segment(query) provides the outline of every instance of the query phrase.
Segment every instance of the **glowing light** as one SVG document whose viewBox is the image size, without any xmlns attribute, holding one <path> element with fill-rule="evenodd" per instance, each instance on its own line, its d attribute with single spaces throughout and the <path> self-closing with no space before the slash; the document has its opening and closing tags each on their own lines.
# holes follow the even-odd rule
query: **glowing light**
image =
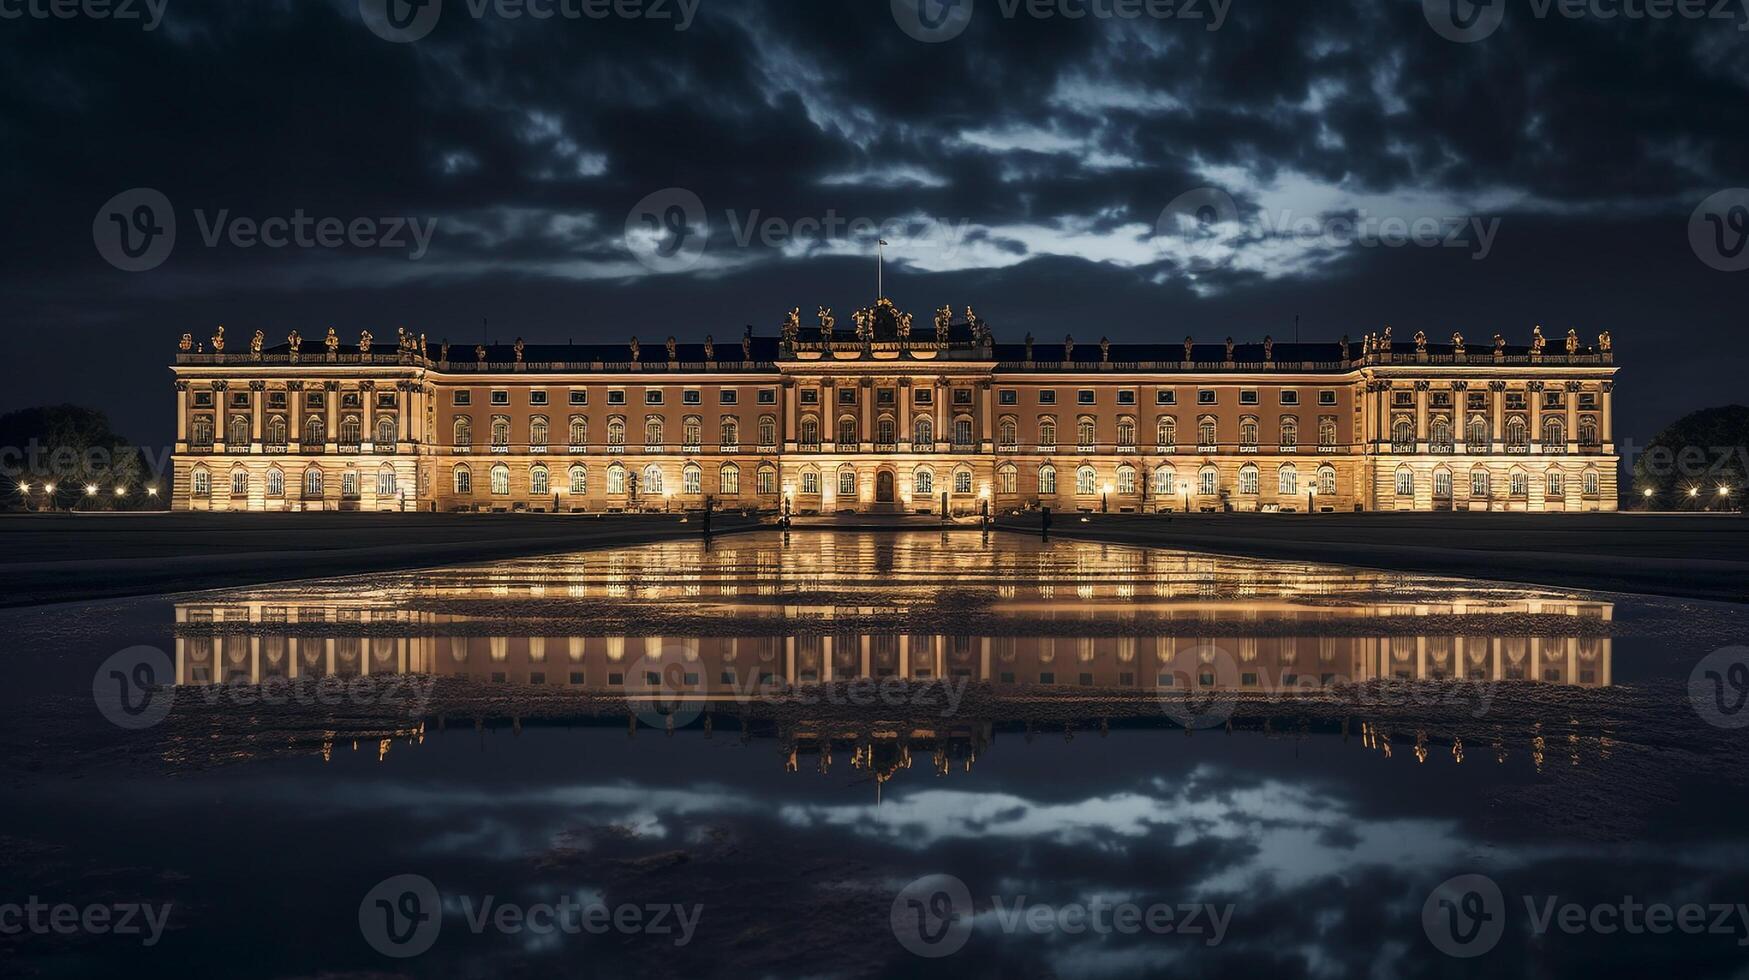
<svg viewBox="0 0 1749 980">
<path fill-rule="evenodd" d="M 20 483 L 18 487 L 19 492 L 29 494 L 31 487 L 29 483 Z"/>
<path fill-rule="evenodd" d="M 1728 496 L 1730 492 L 1728 487 L 1722 485 L 1717 488 L 1717 493 L 1721 496 Z"/>
<path fill-rule="evenodd" d="M 1698 496 L 1698 488 L 1694 487 L 1690 487 L 1688 491 L 1688 496 L 1692 498 Z"/>
<path fill-rule="evenodd" d="M 98 492 L 98 488 L 95 484 L 91 484 L 86 487 L 87 496 L 95 496 Z"/>
<path fill-rule="evenodd" d="M 127 492 L 127 488 L 124 486 L 117 486 L 114 493 L 118 496 L 125 496 Z"/>
<path fill-rule="evenodd" d="M 146 490 L 147 495 L 153 497 L 157 496 L 158 491 L 155 486 L 148 486 Z"/>
<path fill-rule="evenodd" d="M 56 488 L 53 483 L 47 483 L 44 487 L 44 493 L 53 494 Z"/>
<path fill-rule="evenodd" d="M 1654 495 L 1654 491 L 1650 488 L 1648 488 L 1643 491 L 1643 496 L 1649 499 Z"/>
</svg>

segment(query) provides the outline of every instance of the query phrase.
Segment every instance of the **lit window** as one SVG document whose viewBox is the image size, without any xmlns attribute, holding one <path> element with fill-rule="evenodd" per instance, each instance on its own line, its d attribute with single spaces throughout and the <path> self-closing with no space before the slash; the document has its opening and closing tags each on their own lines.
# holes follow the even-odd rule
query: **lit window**
<svg viewBox="0 0 1749 980">
<path fill-rule="evenodd" d="M 495 495 L 508 495 L 510 491 L 509 484 L 509 468 L 501 463 L 492 467 L 490 474 L 490 481 L 491 493 Z"/>
</svg>

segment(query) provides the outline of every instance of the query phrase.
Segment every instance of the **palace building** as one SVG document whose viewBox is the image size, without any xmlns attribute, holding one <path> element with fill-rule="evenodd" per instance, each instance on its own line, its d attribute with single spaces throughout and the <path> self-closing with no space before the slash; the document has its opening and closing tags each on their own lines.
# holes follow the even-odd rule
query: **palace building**
<svg viewBox="0 0 1749 980">
<path fill-rule="evenodd" d="M 433 346 L 405 331 L 391 348 L 298 336 L 270 348 L 258 330 L 247 352 L 226 352 L 222 326 L 208 349 L 185 334 L 173 370 L 178 408 L 172 507 L 181 510 L 290 510 L 611 512 L 716 508 L 836 512 L 976 513 L 1049 507 L 1061 511 L 1613 511 L 1617 505 L 1617 462 L 1612 423 L 1614 360 L 1607 332 L 1588 346 L 1573 331 L 1552 351 L 1537 327 L 1529 345 L 1391 338 L 1390 328 L 1356 342 L 1123 344 L 1000 342 L 970 308 L 957 320 L 945 307 L 924 327 L 883 298 L 841 332 L 828 309 L 808 328 L 792 310 L 777 337 L 746 335 L 729 344 L 664 344 Z"/>
</svg>

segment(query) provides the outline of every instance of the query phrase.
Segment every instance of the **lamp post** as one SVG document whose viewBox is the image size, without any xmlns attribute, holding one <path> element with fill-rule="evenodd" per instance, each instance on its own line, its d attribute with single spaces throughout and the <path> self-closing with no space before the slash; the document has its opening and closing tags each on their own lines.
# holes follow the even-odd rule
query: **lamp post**
<svg viewBox="0 0 1749 980">
<path fill-rule="evenodd" d="M 1307 490 L 1307 515 L 1315 513 L 1315 497 L 1317 492 L 1317 488 L 1315 484 L 1309 484 Z"/>
<path fill-rule="evenodd" d="M 1648 487 L 1642 491 L 1643 502 L 1643 509 L 1647 511 L 1651 509 L 1654 492 L 1652 488 Z"/>
</svg>

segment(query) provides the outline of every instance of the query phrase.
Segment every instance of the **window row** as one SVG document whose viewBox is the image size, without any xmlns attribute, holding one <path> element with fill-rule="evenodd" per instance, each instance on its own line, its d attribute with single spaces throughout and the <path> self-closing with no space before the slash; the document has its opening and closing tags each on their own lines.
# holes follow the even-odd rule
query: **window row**
<svg viewBox="0 0 1749 980">
<path fill-rule="evenodd" d="M 679 487 L 671 487 L 665 477 L 663 467 L 653 464 L 638 470 L 615 463 L 605 468 L 605 493 L 610 496 L 665 495 L 677 492 L 684 495 L 700 495 L 704 493 L 702 468 L 693 463 L 681 467 Z M 562 493 L 578 496 L 590 493 L 590 475 L 587 467 L 575 464 L 564 471 L 564 484 L 556 484 L 548 467 L 537 464 L 527 470 L 527 494 L 534 497 Z M 734 495 L 742 494 L 741 467 L 729 462 L 718 469 L 717 494 Z M 487 471 L 489 494 L 503 496 L 512 494 L 510 466 L 496 463 Z M 774 466 L 765 463 L 755 469 L 754 492 L 761 495 L 777 494 L 777 472 Z M 467 495 L 474 493 L 474 470 L 466 464 L 458 464 L 450 471 L 454 494 Z"/>
<path fill-rule="evenodd" d="M 647 416 L 643 424 L 643 444 L 646 449 L 658 450 L 666 447 L 669 431 L 666 418 L 659 416 Z M 741 445 L 741 427 L 739 417 L 723 416 L 718 420 L 717 445 L 724 450 L 736 451 Z M 566 446 L 572 451 L 583 452 L 591 445 L 589 420 L 581 415 L 569 418 Z M 489 444 L 494 451 L 507 452 L 511 449 L 512 423 L 508 416 L 494 416 L 489 423 Z M 704 426 L 702 417 L 686 416 L 680 422 L 680 447 L 696 451 L 702 447 Z M 538 416 L 529 420 L 527 449 L 543 452 L 550 444 L 551 424 L 547 418 Z M 474 440 L 474 426 L 471 418 L 464 416 L 453 419 L 451 434 L 453 447 L 458 451 L 470 451 Z M 627 445 L 628 423 L 624 417 L 614 416 L 607 419 L 604 445 L 611 451 Z M 777 422 L 774 416 L 760 416 L 755 427 L 756 445 L 767 450 L 777 445 Z"/>
<path fill-rule="evenodd" d="M 188 441 L 191 448 L 210 449 L 215 443 L 215 420 L 211 415 L 197 414 L 190 421 Z M 262 443 L 269 447 L 285 447 L 291 442 L 287 417 L 275 414 L 263 420 Z M 227 446 L 250 445 L 253 441 L 252 418 L 238 413 L 228 419 L 225 433 Z M 363 442 L 364 422 L 360 416 L 350 414 L 340 417 L 335 442 L 345 446 L 358 446 Z M 312 414 L 305 418 L 299 433 L 300 444 L 318 446 L 326 443 L 327 425 L 325 416 Z M 372 433 L 374 444 L 392 448 L 399 438 L 399 422 L 396 415 L 377 416 Z"/>
<path fill-rule="evenodd" d="M 1470 472 L 1470 498 L 1490 498 L 1494 490 L 1492 476 L 1487 468 L 1477 467 Z M 1559 470 L 1549 470 L 1543 474 L 1544 496 L 1556 498 L 1563 497 L 1569 492 L 1568 474 Z M 1449 469 L 1442 467 L 1432 472 L 1430 489 L 1434 499 L 1450 499 L 1453 495 L 1453 475 Z M 1398 497 L 1413 497 L 1417 488 L 1417 475 L 1409 466 L 1401 466 L 1394 472 L 1394 490 Z M 1509 497 L 1521 498 L 1529 495 L 1531 475 L 1525 471 L 1514 469 L 1508 473 L 1506 492 Z M 1580 474 L 1579 489 L 1583 496 L 1590 497 L 1599 495 L 1600 477 L 1596 469 L 1588 468 Z"/>
<path fill-rule="evenodd" d="M 297 486 L 305 498 L 320 498 L 325 495 L 328 485 L 327 475 L 321 468 L 312 466 L 304 470 Z M 375 475 L 375 492 L 378 498 L 399 496 L 401 489 L 396 471 L 385 464 Z M 195 497 L 210 497 L 213 493 L 213 475 L 205 466 L 197 466 L 190 473 L 190 494 Z M 248 497 L 253 492 L 252 475 L 240 466 L 229 473 L 229 494 L 233 497 Z M 266 498 L 286 497 L 286 475 L 279 467 L 266 470 L 263 489 Z M 346 499 L 357 499 L 361 494 L 361 481 L 363 477 L 359 471 L 348 469 L 340 473 L 340 496 Z"/>
<path fill-rule="evenodd" d="M 1530 445 L 1530 425 L 1523 415 L 1508 415 L 1502 427 L 1503 443 L 1507 451 L 1527 452 Z M 1434 453 L 1449 453 L 1455 450 L 1453 425 L 1449 416 L 1435 415 L 1428 423 L 1428 450 Z M 1393 452 L 1415 452 L 1418 442 L 1415 417 L 1407 415 L 1395 415 L 1391 427 L 1391 443 Z M 1542 420 L 1541 443 L 1545 453 L 1564 453 L 1567 447 L 1567 424 L 1562 416 L 1549 416 Z M 1488 418 L 1481 414 L 1471 414 L 1465 422 L 1465 442 L 1470 452 L 1487 452 L 1492 436 Z M 1601 446 L 1601 432 L 1596 415 L 1583 415 L 1577 420 L 1575 440 L 1583 449 L 1595 449 Z"/>
</svg>

